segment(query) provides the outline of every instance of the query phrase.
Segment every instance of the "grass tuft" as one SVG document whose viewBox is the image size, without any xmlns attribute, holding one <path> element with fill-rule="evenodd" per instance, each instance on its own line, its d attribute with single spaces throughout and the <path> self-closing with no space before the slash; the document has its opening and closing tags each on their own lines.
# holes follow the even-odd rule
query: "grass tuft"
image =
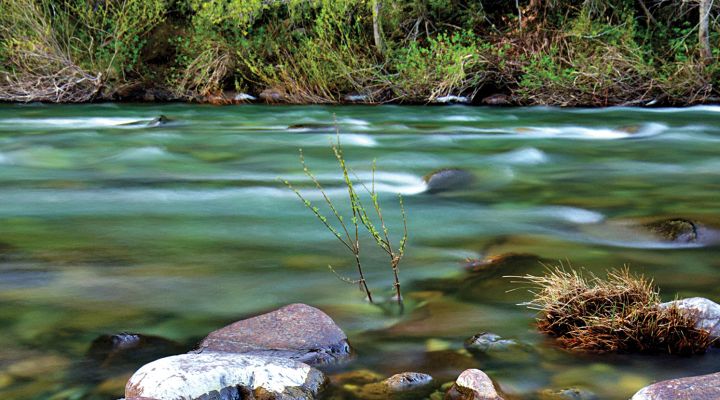
<svg viewBox="0 0 720 400">
<path fill-rule="evenodd" d="M 539 312 L 538 323 L 539 330 L 556 338 L 563 347 L 591 352 L 648 353 L 661 353 L 685 355 L 704 353 L 714 342 L 707 331 L 695 327 L 695 316 L 674 306 L 661 308 L 659 292 L 651 280 L 641 275 L 633 275 L 627 267 L 609 271 L 605 280 L 590 273 L 583 273 L 560 266 L 549 269 L 544 276 L 524 275 L 522 279 L 531 284 L 534 299 L 524 305 Z"/>
</svg>

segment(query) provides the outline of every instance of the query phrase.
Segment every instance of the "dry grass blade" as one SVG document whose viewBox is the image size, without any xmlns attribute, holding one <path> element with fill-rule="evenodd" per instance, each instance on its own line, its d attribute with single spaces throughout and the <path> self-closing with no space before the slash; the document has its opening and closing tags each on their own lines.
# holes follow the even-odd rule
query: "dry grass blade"
<svg viewBox="0 0 720 400">
<path fill-rule="evenodd" d="M 601 279 L 591 273 L 583 274 L 575 270 L 567 270 L 562 265 L 549 269 L 544 276 L 525 275 L 520 278 L 531 285 L 534 298 L 524 305 L 539 312 L 538 326 L 541 331 L 556 337 L 561 345 L 568 348 L 596 352 L 627 352 L 685 354 L 703 353 L 713 343 L 708 331 L 695 328 L 696 321 L 694 316 L 675 307 L 661 308 L 659 293 L 652 280 L 631 273 L 627 267 L 617 270 L 608 271 L 606 279 Z"/>
</svg>

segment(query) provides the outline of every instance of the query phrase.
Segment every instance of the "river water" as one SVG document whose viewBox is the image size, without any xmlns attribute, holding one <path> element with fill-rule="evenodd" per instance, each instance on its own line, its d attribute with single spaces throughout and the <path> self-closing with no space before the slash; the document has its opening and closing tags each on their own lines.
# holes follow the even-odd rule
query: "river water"
<svg viewBox="0 0 720 400">
<path fill-rule="evenodd" d="M 410 370 L 432 373 L 438 386 L 468 367 L 484 369 L 510 398 L 535 398 L 541 390 L 573 387 L 594 392 L 603 399 L 626 399 L 641 387 L 660 379 L 717 371 L 720 351 L 692 357 L 579 354 L 562 350 L 533 329 L 534 312 L 516 304 L 531 298 L 523 286 L 504 276 L 544 271 L 539 261 L 471 275 L 462 268 L 466 261 L 509 253 L 534 254 L 548 264 L 560 261 L 598 273 L 623 265 L 654 278 L 664 298 L 699 296 L 720 300 L 720 256 L 713 242 L 669 243 L 632 227 L 654 219 L 687 218 L 710 227 L 720 224 L 720 106 L 673 109 L 591 109 L 363 106 L 230 106 L 101 104 L 76 106 L 0 105 L 0 399 L 110 399 L 122 396 L 122 385 L 137 364 L 105 372 L 85 359 L 89 345 L 99 335 L 130 331 L 165 337 L 190 348 L 207 333 L 233 321 L 297 301 L 323 308 L 345 330 L 358 354 L 351 363 L 331 368 L 330 373 L 367 368 L 385 375 Z M 385 258 L 369 242 L 362 244 L 365 268 L 379 305 L 368 305 L 356 287 L 339 281 L 327 268 L 353 275 L 352 257 L 277 178 L 290 179 L 310 200 L 321 200 L 301 171 L 298 148 L 343 212 L 347 211 L 344 187 L 330 147 L 335 117 L 346 158 L 359 180 L 369 184 L 373 159 L 378 163 L 375 183 L 393 238 L 402 233 L 396 194 L 403 194 L 410 238 L 400 269 L 407 309 L 401 314 L 382 299 L 391 297 L 391 275 Z M 473 356 L 463 350 L 463 340 L 484 330 L 524 344 L 523 350 Z M 465 170 L 465 177 L 451 190 L 429 193 L 422 176 L 445 167 Z M 148 123 L 161 114 L 171 119 L 158 127 Z"/>
</svg>

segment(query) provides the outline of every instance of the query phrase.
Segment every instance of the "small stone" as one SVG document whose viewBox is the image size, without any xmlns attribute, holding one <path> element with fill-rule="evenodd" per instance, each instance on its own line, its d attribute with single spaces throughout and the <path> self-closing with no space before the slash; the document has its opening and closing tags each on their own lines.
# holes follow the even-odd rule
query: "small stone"
<svg viewBox="0 0 720 400">
<path fill-rule="evenodd" d="M 284 357 L 312 364 L 320 364 L 331 363 L 346 359 L 351 355 L 351 349 L 345 334 L 329 316 L 316 308 L 303 304 L 292 304 L 266 314 L 239 321 L 211 333 L 203 340 L 196 352 L 213 351 L 253 354 Z"/>
<path fill-rule="evenodd" d="M 453 385 L 450 390 L 446 393 L 445 400 L 502 400 L 495 388 L 492 381 L 483 371 L 476 369 L 469 369 L 462 372 Z"/>
<path fill-rule="evenodd" d="M 303 363 L 283 358 L 223 353 L 207 353 L 203 354 L 186 354 L 164 358 L 145 365 L 132 375 L 125 388 L 126 400 L 177 400 L 186 399 L 197 400 L 254 398 L 259 399 L 291 399 L 296 400 L 315 399 L 325 383 L 325 377 L 321 372 Z"/>
<path fill-rule="evenodd" d="M 675 379 L 658 382 L 643 388 L 634 395 L 631 400 L 676 400 L 680 399 L 709 400 L 720 399 L 720 373 Z"/>
<path fill-rule="evenodd" d="M 472 353 L 486 353 L 490 351 L 504 351 L 509 349 L 510 347 L 519 345 L 514 340 L 504 339 L 498 335 L 493 333 L 482 332 L 473 336 L 465 341 L 465 348 Z"/>
<path fill-rule="evenodd" d="M 276 102 L 280 102 L 285 100 L 285 94 L 280 90 L 272 88 L 269 88 L 264 90 L 259 94 L 259 98 L 266 102 L 271 103 Z"/>
<path fill-rule="evenodd" d="M 464 189 L 474 182 L 474 177 L 470 172 L 460 169 L 451 168 L 437 170 L 423 177 L 423 179 L 427 185 L 426 193 L 434 193 L 453 190 Z"/>
<path fill-rule="evenodd" d="M 427 374 L 415 372 L 404 372 L 402 373 L 396 374 L 386 379 L 384 383 L 390 390 L 396 392 L 416 389 L 416 388 L 427 385 L 432 381 L 432 377 Z"/>
<path fill-rule="evenodd" d="M 497 105 L 495 106 L 504 105 L 509 105 L 510 103 L 510 96 L 509 96 L 505 94 L 493 94 L 482 99 L 481 103 L 483 104 L 490 105 Z"/>
<path fill-rule="evenodd" d="M 694 297 L 663 303 L 659 306 L 667 308 L 675 305 L 680 309 L 691 313 L 696 320 L 696 328 L 708 331 L 713 338 L 720 338 L 720 305 L 708 299 L 700 297 Z"/>
</svg>

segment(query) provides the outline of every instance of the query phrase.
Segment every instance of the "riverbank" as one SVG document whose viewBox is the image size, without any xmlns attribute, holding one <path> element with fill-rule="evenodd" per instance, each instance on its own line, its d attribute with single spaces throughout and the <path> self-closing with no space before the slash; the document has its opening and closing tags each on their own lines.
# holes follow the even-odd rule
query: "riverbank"
<svg viewBox="0 0 720 400">
<path fill-rule="evenodd" d="M 716 10 L 709 1 L 673 3 L 635 0 L 593 1 L 487 1 L 474 3 L 360 0 L 299 2 L 273 1 L 125 0 L 121 1 L 53 0 L 8 0 L 0 24 L 0 101 L 65 103 L 109 101 L 186 102 L 229 104 L 251 101 L 294 104 L 381 103 L 419 104 L 460 102 L 469 104 L 587 106 L 671 106 L 716 103 L 720 100 L 720 75 Z"/>
</svg>

